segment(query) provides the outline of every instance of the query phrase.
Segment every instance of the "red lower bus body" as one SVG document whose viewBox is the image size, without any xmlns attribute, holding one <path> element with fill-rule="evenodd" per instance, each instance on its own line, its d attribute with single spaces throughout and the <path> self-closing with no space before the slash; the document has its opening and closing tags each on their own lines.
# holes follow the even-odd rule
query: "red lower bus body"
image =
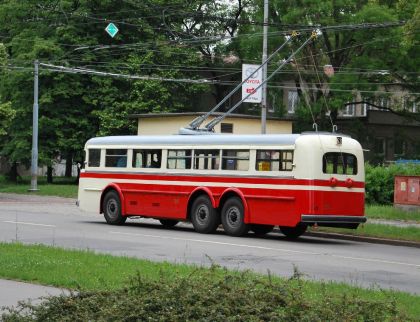
<svg viewBox="0 0 420 322">
<path fill-rule="evenodd" d="M 310 218 L 305 222 L 310 225 L 316 223 L 326 226 L 341 226 L 349 228 L 357 228 L 358 224 L 352 225 L 340 224 L 340 216 L 349 218 L 358 217 L 364 218 L 364 182 L 350 182 L 335 180 L 309 180 L 288 178 L 211 176 L 150 174 L 123 174 L 86 172 L 81 174 L 81 178 L 104 179 L 111 183 L 102 191 L 102 197 L 110 189 L 116 190 L 120 196 L 123 216 L 140 216 L 165 219 L 188 220 L 189 209 L 193 201 L 198 195 L 205 194 L 211 199 L 214 208 L 221 209 L 225 200 L 232 196 L 237 196 L 241 198 L 244 205 L 245 214 L 244 223 L 285 226 L 293 227 L 302 222 L 304 216 Z M 325 218 L 319 221 L 313 216 L 319 216 Z M 327 220 L 334 217 L 339 220 Z M 352 221 L 359 223 L 365 221 Z"/>
</svg>

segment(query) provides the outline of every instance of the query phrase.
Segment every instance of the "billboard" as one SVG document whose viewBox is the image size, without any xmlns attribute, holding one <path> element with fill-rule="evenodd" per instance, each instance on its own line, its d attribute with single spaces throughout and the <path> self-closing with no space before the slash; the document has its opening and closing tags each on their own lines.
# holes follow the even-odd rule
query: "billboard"
<svg viewBox="0 0 420 322">
<path fill-rule="evenodd" d="M 243 102 L 252 103 L 261 103 L 262 99 L 262 86 L 258 90 L 254 90 L 262 83 L 262 68 L 256 72 L 255 71 L 261 66 L 259 65 L 243 64 L 242 69 L 242 82 L 248 77 L 252 75 L 242 86 L 242 99 L 244 99 L 247 95 L 252 94 Z"/>
</svg>

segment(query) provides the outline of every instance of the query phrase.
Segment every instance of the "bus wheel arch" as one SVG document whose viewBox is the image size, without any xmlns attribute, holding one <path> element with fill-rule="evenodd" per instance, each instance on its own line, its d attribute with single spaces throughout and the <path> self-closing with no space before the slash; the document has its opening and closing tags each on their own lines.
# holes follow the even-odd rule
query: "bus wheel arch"
<svg viewBox="0 0 420 322">
<path fill-rule="evenodd" d="M 227 200 L 233 197 L 237 197 L 241 199 L 244 209 L 244 219 L 245 223 L 249 223 L 250 220 L 249 215 L 249 211 L 247 203 L 245 197 L 241 191 L 239 189 L 235 188 L 229 188 L 223 192 L 219 201 L 218 208 L 221 210 Z"/>
<path fill-rule="evenodd" d="M 196 199 L 202 195 L 206 195 L 210 200 L 212 204 L 213 208 L 217 208 L 216 206 L 216 202 L 213 195 L 210 190 L 206 187 L 198 187 L 192 191 L 189 197 L 187 205 L 187 209 L 186 218 L 191 221 L 190 214 L 191 216 L 191 209 L 193 204 Z"/>
<path fill-rule="evenodd" d="M 121 206 L 121 212 L 124 217 L 126 215 L 125 210 L 125 200 L 122 192 L 119 186 L 115 184 L 111 184 L 107 186 L 102 192 L 100 200 L 100 213 L 103 213 L 104 211 L 103 206 L 104 198 L 108 192 L 113 191 L 115 191 L 118 195 L 120 200 Z"/>
</svg>

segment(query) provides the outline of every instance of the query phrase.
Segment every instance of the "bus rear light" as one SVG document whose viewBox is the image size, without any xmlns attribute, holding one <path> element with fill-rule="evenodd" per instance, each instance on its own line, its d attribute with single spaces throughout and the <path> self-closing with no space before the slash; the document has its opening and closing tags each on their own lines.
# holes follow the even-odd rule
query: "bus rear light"
<svg viewBox="0 0 420 322">
<path fill-rule="evenodd" d="M 346 181 L 346 186 L 349 188 L 353 187 L 354 182 L 351 178 L 347 178 Z"/>
<path fill-rule="evenodd" d="M 338 184 L 338 180 L 334 177 L 331 177 L 329 181 L 330 182 L 330 186 L 334 187 Z"/>
</svg>

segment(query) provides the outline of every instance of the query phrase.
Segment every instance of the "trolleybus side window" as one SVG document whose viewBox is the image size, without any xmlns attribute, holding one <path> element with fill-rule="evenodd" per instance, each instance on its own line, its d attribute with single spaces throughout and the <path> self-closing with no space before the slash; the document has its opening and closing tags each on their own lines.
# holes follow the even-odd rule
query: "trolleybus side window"
<svg viewBox="0 0 420 322">
<path fill-rule="evenodd" d="M 132 168 L 160 168 L 161 166 L 161 161 L 162 151 L 160 150 L 152 150 L 144 149 L 140 150 L 138 149 L 134 149 L 133 152 Z"/>
<path fill-rule="evenodd" d="M 201 150 L 194 150 L 194 169 L 205 170 L 217 170 L 219 169 L 220 159 L 220 150 L 203 150 L 199 149 Z"/>
<path fill-rule="evenodd" d="M 293 150 L 257 150 L 256 171 L 292 171 L 293 167 Z"/>
<path fill-rule="evenodd" d="M 168 150 L 167 163 L 167 168 L 170 169 L 191 169 L 191 159 L 192 157 L 191 150 Z"/>
<path fill-rule="evenodd" d="M 323 159 L 323 172 L 329 174 L 337 174 L 352 175 L 356 175 L 358 170 L 357 167 L 357 159 L 355 155 L 347 153 L 333 152 L 329 152 L 324 154 Z"/>
<path fill-rule="evenodd" d="M 127 149 L 106 149 L 105 160 L 105 167 L 126 167 L 127 165 Z"/>
<path fill-rule="evenodd" d="M 89 149 L 88 152 L 88 167 L 99 167 L 100 165 L 100 163 L 101 149 Z"/>
<path fill-rule="evenodd" d="M 233 170 L 248 171 L 249 169 L 249 160 L 250 154 L 249 150 L 223 150 L 222 153 L 222 169 L 225 170 Z"/>
</svg>

